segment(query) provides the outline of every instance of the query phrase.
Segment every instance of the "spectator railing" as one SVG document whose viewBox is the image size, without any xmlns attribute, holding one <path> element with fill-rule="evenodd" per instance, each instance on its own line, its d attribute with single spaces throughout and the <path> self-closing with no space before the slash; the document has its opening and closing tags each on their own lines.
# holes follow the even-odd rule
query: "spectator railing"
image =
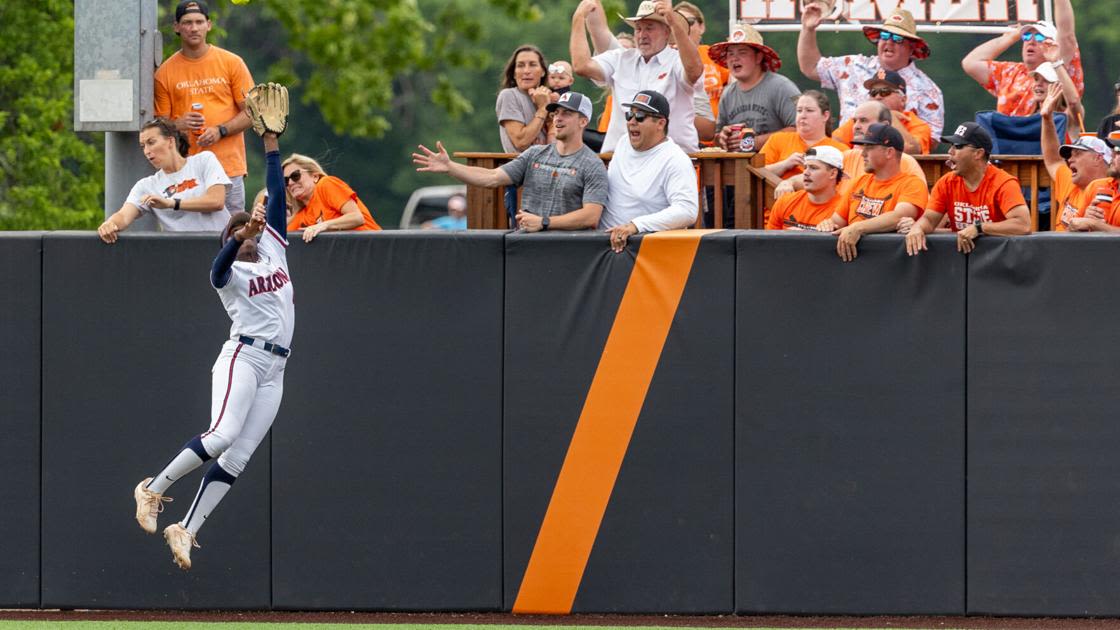
<svg viewBox="0 0 1120 630">
<path fill-rule="evenodd" d="M 733 197 L 732 225 L 725 225 L 722 212 L 712 212 L 714 228 L 763 229 L 766 210 L 773 204 L 774 186 L 781 181 L 778 177 L 764 170 L 762 157 L 757 154 L 712 152 L 690 154 L 698 169 L 699 182 L 714 188 L 713 207 L 722 208 L 727 190 Z M 1038 189 L 1050 187 L 1050 178 L 1041 156 L 997 155 L 992 158 L 998 166 L 1017 178 L 1028 191 L 1027 200 L 1031 214 L 1032 226 L 1035 231 L 1039 230 Z M 468 227 L 474 229 L 508 229 L 502 190 L 467 186 Z M 478 152 L 456 152 L 454 157 L 466 160 L 468 165 L 486 168 L 495 168 L 515 158 L 517 154 Z M 930 186 L 950 170 L 946 164 L 946 154 L 914 155 L 922 167 Z M 608 164 L 612 154 L 606 153 L 600 156 Z M 697 227 L 702 222 L 698 216 Z"/>
</svg>

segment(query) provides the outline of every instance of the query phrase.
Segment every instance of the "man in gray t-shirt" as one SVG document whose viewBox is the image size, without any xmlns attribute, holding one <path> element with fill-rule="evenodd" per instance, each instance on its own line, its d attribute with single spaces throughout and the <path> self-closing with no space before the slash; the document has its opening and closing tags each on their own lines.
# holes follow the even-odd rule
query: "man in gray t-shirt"
<svg viewBox="0 0 1120 630">
<path fill-rule="evenodd" d="M 469 185 L 493 188 L 512 185 L 522 186 L 521 205 L 516 217 L 518 227 L 528 232 L 553 229 L 578 230 L 596 228 L 607 200 L 607 171 L 598 155 L 583 144 L 582 135 L 592 116 L 592 105 L 587 97 L 577 92 L 567 92 L 546 107 L 554 115 L 555 143 L 530 147 L 511 162 L 493 170 L 452 162 L 443 144 L 437 141 L 437 152 L 420 145 L 413 157 L 418 171 L 446 173 Z"/>
<path fill-rule="evenodd" d="M 731 78 L 719 101 L 717 123 L 717 143 L 729 150 L 738 150 L 739 133 L 734 133 L 728 125 L 741 124 L 755 131 L 755 147 L 761 147 L 772 133 L 794 126 L 796 115 L 796 100 L 801 92 L 792 81 L 776 72 L 781 67 L 781 60 L 775 51 L 764 44 L 761 34 L 748 24 L 736 24 L 727 41 L 713 45 L 709 50 L 709 56 L 713 61 L 729 70 Z"/>
</svg>

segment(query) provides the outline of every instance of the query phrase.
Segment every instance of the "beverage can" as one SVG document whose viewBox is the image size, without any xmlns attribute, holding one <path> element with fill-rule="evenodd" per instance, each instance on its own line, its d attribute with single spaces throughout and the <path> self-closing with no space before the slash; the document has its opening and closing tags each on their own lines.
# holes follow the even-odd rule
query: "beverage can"
<svg viewBox="0 0 1120 630">
<path fill-rule="evenodd" d="M 743 130 L 740 142 L 739 150 L 743 152 L 754 152 L 756 149 L 755 134 L 754 130 L 750 128 L 747 128 Z"/>
<path fill-rule="evenodd" d="M 191 107 L 192 111 L 201 113 L 203 109 L 203 104 L 196 102 L 197 103 L 192 103 Z M 205 124 L 203 124 L 200 128 L 192 131 L 195 136 L 199 136 L 202 134 Z"/>
<path fill-rule="evenodd" d="M 739 144 L 742 131 L 745 125 L 741 124 L 731 124 L 726 127 L 729 131 L 729 135 L 727 143 L 727 151 L 736 151 L 736 148 Z"/>
</svg>

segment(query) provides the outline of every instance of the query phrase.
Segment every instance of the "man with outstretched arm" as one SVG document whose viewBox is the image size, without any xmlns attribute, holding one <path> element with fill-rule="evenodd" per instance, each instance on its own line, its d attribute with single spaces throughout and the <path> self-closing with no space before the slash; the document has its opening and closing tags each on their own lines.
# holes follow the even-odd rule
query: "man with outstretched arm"
<svg viewBox="0 0 1120 630">
<path fill-rule="evenodd" d="M 555 141 L 549 144 L 530 147 L 511 162 L 494 169 L 469 166 L 452 161 L 442 143 L 437 141 L 435 152 L 422 145 L 411 155 L 420 172 L 446 173 L 469 185 L 494 188 L 512 185 L 522 186 L 521 206 L 515 217 L 518 227 L 528 232 L 551 230 L 579 230 L 596 228 L 607 200 L 607 172 L 600 157 L 582 142 L 583 132 L 593 115 L 591 101 L 583 93 L 567 92 L 545 108 L 554 115 Z"/>
</svg>

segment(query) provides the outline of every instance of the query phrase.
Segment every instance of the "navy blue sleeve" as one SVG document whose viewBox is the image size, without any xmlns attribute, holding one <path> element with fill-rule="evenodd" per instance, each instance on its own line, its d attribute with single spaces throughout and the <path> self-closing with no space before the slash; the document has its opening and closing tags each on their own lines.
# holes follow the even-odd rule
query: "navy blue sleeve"
<svg viewBox="0 0 1120 630">
<path fill-rule="evenodd" d="M 268 193 L 268 201 L 266 215 L 266 223 L 282 237 L 286 240 L 287 215 L 286 210 L 286 197 L 281 165 L 280 153 L 276 151 L 266 153 L 266 185 Z"/>
<path fill-rule="evenodd" d="M 236 238 L 231 237 L 226 242 L 214 260 L 212 266 L 210 277 L 211 284 L 216 288 L 223 288 L 228 282 L 231 275 L 231 268 L 241 244 Z"/>
</svg>

